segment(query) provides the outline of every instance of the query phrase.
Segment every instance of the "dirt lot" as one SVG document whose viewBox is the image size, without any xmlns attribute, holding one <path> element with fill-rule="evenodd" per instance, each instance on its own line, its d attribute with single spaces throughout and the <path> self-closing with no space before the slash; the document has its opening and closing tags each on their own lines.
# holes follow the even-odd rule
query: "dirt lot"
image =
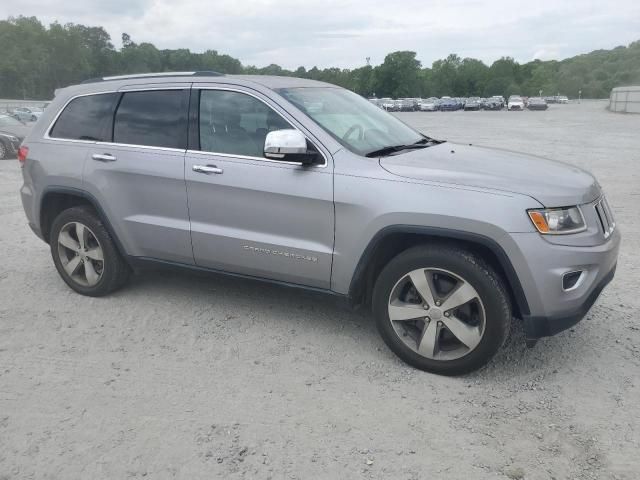
<svg viewBox="0 0 640 480">
<path fill-rule="evenodd" d="M 487 368 L 462 378 L 443 378 L 408 368 L 388 351 L 365 313 L 352 313 L 320 296 L 247 281 L 169 271 L 152 272 L 136 277 L 127 288 L 103 300 L 73 294 L 57 276 L 46 246 L 28 230 L 18 195 L 20 173 L 16 160 L 0 162 L 0 479 L 249 478 L 518 479 L 637 479 L 640 474 L 640 256 L 640 117 L 607 113 L 601 101 L 556 106 L 545 112 L 468 112 L 399 114 L 403 119 L 434 137 L 533 152 L 586 167 L 596 174 L 606 191 L 624 235 L 618 275 L 585 320 L 575 328 L 526 350 L 517 326 L 510 344 Z"/>
</svg>

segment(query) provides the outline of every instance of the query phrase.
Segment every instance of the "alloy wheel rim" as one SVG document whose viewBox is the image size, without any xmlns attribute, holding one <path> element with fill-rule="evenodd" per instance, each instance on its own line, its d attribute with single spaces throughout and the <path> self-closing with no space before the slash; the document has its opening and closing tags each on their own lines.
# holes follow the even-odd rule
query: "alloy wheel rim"
<svg viewBox="0 0 640 480">
<path fill-rule="evenodd" d="M 477 291 L 467 280 L 452 272 L 437 268 L 421 268 L 412 271 L 401 277 L 392 289 L 388 301 L 388 316 L 394 331 L 400 340 L 415 353 L 432 360 L 455 360 L 468 354 L 478 346 L 484 335 L 486 322 L 485 308 Z"/>
<path fill-rule="evenodd" d="M 79 222 L 69 222 L 63 226 L 58 235 L 58 254 L 62 267 L 71 280 L 84 287 L 92 287 L 98 284 L 104 272 L 104 252 L 95 234 L 85 225 Z"/>
</svg>

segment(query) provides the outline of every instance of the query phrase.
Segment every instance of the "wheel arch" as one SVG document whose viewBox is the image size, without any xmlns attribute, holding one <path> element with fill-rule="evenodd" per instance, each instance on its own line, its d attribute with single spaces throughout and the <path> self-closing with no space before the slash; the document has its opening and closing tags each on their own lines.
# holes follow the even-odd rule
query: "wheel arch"
<svg viewBox="0 0 640 480">
<path fill-rule="evenodd" d="M 518 276 L 508 256 L 504 250 L 495 240 L 480 234 L 444 228 L 407 225 L 393 225 L 384 228 L 377 233 L 371 240 L 360 257 L 350 283 L 348 297 L 350 303 L 355 306 L 370 304 L 373 287 L 377 275 L 390 260 L 403 251 L 414 246 L 427 243 L 440 243 L 455 244 L 481 256 L 503 279 L 512 303 L 514 314 L 520 318 L 530 313 L 528 303 Z"/>
<path fill-rule="evenodd" d="M 93 208 L 109 233 L 122 257 L 127 258 L 126 252 L 123 247 L 113 229 L 106 214 L 95 197 L 88 192 L 80 189 L 65 187 L 47 187 L 43 193 L 40 202 L 39 221 L 42 237 L 49 244 L 51 227 L 56 216 L 64 210 L 77 206 L 88 206 Z"/>
</svg>

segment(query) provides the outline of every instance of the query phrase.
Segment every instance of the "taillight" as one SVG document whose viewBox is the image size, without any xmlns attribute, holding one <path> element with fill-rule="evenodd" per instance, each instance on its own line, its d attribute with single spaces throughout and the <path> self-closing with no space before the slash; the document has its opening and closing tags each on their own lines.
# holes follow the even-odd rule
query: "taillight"
<svg viewBox="0 0 640 480">
<path fill-rule="evenodd" d="M 19 161 L 21 166 L 24 166 L 24 164 L 26 160 L 28 155 L 29 149 L 27 146 L 20 146 L 18 150 L 17 157 Z"/>
</svg>

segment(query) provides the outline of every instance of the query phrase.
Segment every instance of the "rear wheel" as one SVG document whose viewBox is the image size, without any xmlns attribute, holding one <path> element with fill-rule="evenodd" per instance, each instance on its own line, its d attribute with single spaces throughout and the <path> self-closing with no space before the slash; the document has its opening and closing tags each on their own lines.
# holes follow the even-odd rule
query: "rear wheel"
<svg viewBox="0 0 640 480">
<path fill-rule="evenodd" d="M 49 239 L 51 251 L 55 266 L 63 280 L 76 292 L 89 296 L 101 296 L 109 294 L 122 286 L 127 280 L 130 272 L 129 268 L 120 255 L 111 237 L 99 218 L 91 208 L 83 206 L 68 209 L 59 214 L 53 222 Z"/>
<path fill-rule="evenodd" d="M 7 158 L 8 154 L 8 150 L 4 143 L 1 140 L 0 143 L 0 160 Z"/>
<path fill-rule="evenodd" d="M 436 245 L 415 247 L 402 253 L 389 262 L 378 277 L 373 294 L 373 308 L 378 328 L 386 344 L 403 360 L 414 367 L 437 374 L 454 375 L 470 372 L 486 364 L 504 343 L 509 331 L 511 319 L 510 303 L 500 278 L 482 259 L 462 249 L 445 246 Z"/>
</svg>

